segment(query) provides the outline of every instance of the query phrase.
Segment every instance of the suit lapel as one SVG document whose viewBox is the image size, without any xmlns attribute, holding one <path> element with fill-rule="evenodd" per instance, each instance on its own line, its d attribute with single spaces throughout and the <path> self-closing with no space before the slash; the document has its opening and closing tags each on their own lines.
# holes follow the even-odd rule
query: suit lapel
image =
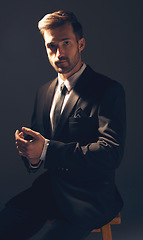
<svg viewBox="0 0 143 240">
<path fill-rule="evenodd" d="M 51 106 L 53 98 L 54 95 L 57 82 L 57 78 L 55 79 L 54 79 L 47 90 L 46 96 L 45 99 L 44 111 L 43 118 L 44 127 L 45 137 L 50 138 L 51 138 L 52 131 L 50 118 L 50 114 Z"/>
<path fill-rule="evenodd" d="M 69 99 L 68 98 L 68 102 L 67 102 L 62 114 L 61 113 L 61 117 L 59 121 L 58 126 L 55 133 L 53 137 L 54 138 L 59 135 L 65 123 L 69 117 L 72 111 L 72 110 L 76 104 L 79 98 L 80 97 L 78 93 L 77 93 L 73 90 Z"/>
</svg>

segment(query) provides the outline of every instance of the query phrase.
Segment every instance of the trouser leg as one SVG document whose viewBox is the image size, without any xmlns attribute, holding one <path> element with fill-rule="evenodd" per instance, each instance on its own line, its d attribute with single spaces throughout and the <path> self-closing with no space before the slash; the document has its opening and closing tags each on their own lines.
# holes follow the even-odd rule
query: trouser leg
<svg viewBox="0 0 143 240">
<path fill-rule="evenodd" d="M 49 179 L 46 179 L 46 187 L 37 180 L 32 187 L 23 192 L 19 194 L 8 202 L 5 209 L 0 213 L 0 240 L 7 240 L 11 239 L 18 240 L 26 240 L 31 236 L 38 232 L 45 222 L 49 219 L 57 219 L 62 218 L 62 214 L 59 209 L 55 201 L 52 193 Z"/>
<path fill-rule="evenodd" d="M 17 240 L 27 240 L 38 232 L 44 224 L 44 223 L 47 224 L 47 230 L 46 234 L 39 240 L 83 240 L 90 233 L 90 229 L 86 229 L 79 226 L 76 226 L 72 224 L 65 220 L 54 220 L 52 224 L 49 226 L 45 219 L 39 218 L 39 216 L 35 215 L 34 217 L 27 213 L 18 209 L 13 208 L 9 207 L 6 207 L 5 209 L 0 212 L 0 240 L 8 240 L 12 239 Z"/>
<path fill-rule="evenodd" d="M 25 240 L 32 236 L 42 227 L 45 222 L 45 219 L 36 218 L 36 216 L 33 217 L 33 216 L 26 212 L 22 210 L 11 207 L 5 207 L 0 213 L 0 240 L 8 240 L 12 239 L 17 240 Z"/>
<path fill-rule="evenodd" d="M 82 240 L 86 238 L 89 234 L 91 230 L 83 227 L 72 224 L 70 222 L 63 220 L 55 220 L 53 224 L 48 228 L 46 234 L 39 240 L 58 240 Z"/>
</svg>

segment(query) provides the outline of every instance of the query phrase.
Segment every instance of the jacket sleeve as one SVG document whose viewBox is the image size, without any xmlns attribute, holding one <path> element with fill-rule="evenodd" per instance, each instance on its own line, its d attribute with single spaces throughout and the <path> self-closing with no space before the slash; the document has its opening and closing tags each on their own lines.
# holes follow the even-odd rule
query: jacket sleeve
<svg viewBox="0 0 143 240">
<path fill-rule="evenodd" d="M 78 142 L 65 143 L 51 140 L 47 151 L 45 163 L 44 167 L 52 171 L 56 174 L 60 174 L 62 176 L 67 176 L 73 179 L 80 180 L 88 180 L 95 177 L 101 177 L 102 173 L 105 174 L 115 170 L 119 165 L 123 156 L 125 140 L 126 123 L 125 104 L 125 95 L 123 87 L 118 83 L 116 83 L 109 87 L 99 104 L 98 113 L 95 117 L 94 112 L 91 117 L 94 118 L 98 118 L 97 140 L 94 142 L 90 142 L 83 146 Z M 97 122 L 97 119 L 94 120 Z"/>
</svg>

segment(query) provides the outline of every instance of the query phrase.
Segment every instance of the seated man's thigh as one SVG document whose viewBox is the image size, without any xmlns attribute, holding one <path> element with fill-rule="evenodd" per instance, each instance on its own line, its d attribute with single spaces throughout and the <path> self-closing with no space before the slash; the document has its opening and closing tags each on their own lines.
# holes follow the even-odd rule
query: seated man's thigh
<svg viewBox="0 0 143 240">
<path fill-rule="evenodd" d="M 79 226 L 75 225 L 72 224 L 67 221 L 63 220 L 55 220 L 51 225 L 47 227 L 47 231 L 45 235 L 40 239 L 43 240 L 54 240 L 58 239 L 61 240 L 82 240 L 86 238 L 89 234 L 91 230 L 84 227 Z"/>
</svg>

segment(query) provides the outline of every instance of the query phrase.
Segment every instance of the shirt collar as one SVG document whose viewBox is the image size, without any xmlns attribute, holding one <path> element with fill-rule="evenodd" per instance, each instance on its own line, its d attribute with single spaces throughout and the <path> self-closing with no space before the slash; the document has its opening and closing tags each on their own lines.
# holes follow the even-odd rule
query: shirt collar
<svg viewBox="0 0 143 240">
<path fill-rule="evenodd" d="M 68 90 L 69 93 L 71 90 L 75 85 L 78 79 L 85 69 L 86 68 L 86 64 L 84 62 L 82 66 L 75 74 L 74 72 L 74 74 L 64 81 L 63 81 L 58 73 L 58 84 L 59 86 L 64 82 L 64 83 Z"/>
</svg>

